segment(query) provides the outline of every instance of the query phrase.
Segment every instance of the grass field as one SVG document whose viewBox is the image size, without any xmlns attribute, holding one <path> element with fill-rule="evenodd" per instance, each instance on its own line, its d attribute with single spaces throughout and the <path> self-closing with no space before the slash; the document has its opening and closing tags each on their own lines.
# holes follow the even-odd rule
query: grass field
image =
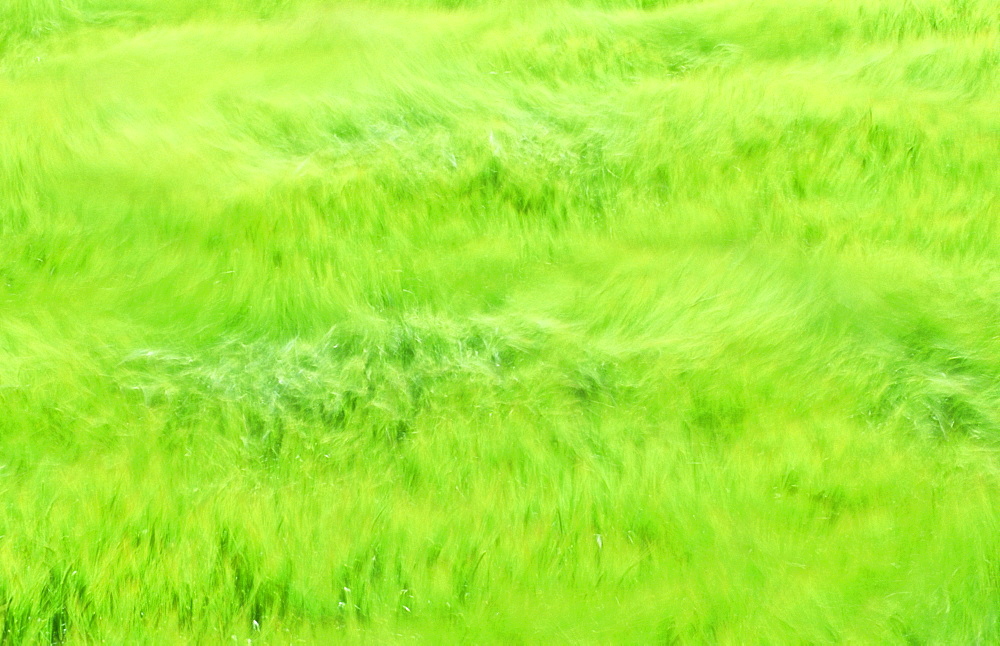
<svg viewBox="0 0 1000 646">
<path fill-rule="evenodd" d="M 137 644 L 206 643 L 984 644 L 1000 642 L 1000 16 L 996 0 L 382 0 L 2 0 L 0 24 L 0 643 Z"/>
</svg>

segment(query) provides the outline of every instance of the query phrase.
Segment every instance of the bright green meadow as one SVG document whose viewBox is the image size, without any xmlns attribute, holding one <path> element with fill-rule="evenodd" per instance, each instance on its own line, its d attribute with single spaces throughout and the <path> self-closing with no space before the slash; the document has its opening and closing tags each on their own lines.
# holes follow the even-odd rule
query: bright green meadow
<svg viewBox="0 0 1000 646">
<path fill-rule="evenodd" d="M 102 644 L 1000 644 L 1000 4 L 989 0 L 4 0 L 0 4 L 0 644 Z"/>
</svg>

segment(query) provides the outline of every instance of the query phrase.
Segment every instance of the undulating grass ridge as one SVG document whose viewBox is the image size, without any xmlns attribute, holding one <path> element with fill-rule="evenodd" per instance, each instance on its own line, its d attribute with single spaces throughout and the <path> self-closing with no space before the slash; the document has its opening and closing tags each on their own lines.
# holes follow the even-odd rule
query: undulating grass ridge
<svg viewBox="0 0 1000 646">
<path fill-rule="evenodd" d="M 1000 13 L 992 0 L 705 0 L 511 0 L 6 0 L 0 17 L 0 643 L 330 643 L 990 643 L 1000 640 L 1000 163 Z"/>
</svg>

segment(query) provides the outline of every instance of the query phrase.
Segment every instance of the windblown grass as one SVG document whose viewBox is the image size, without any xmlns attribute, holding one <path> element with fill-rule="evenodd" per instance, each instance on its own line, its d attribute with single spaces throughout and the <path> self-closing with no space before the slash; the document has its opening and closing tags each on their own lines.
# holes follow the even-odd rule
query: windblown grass
<svg viewBox="0 0 1000 646">
<path fill-rule="evenodd" d="M 403 641 L 494 643 L 986 643 L 1000 641 L 1000 111 L 1000 14 L 993 0 L 629 1 L 4 0 L 0 19 L 0 643 L 160 643 Z"/>
</svg>

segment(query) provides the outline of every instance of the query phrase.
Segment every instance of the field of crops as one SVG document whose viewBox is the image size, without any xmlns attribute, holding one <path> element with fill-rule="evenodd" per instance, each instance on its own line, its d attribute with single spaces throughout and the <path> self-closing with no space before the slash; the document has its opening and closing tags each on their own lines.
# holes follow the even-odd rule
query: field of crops
<svg viewBox="0 0 1000 646">
<path fill-rule="evenodd" d="M 1000 11 L 994 0 L 1 0 L 0 5 L 0 644 L 463 643 L 491 644 L 998 643 L 1000 637 Z"/>
</svg>

